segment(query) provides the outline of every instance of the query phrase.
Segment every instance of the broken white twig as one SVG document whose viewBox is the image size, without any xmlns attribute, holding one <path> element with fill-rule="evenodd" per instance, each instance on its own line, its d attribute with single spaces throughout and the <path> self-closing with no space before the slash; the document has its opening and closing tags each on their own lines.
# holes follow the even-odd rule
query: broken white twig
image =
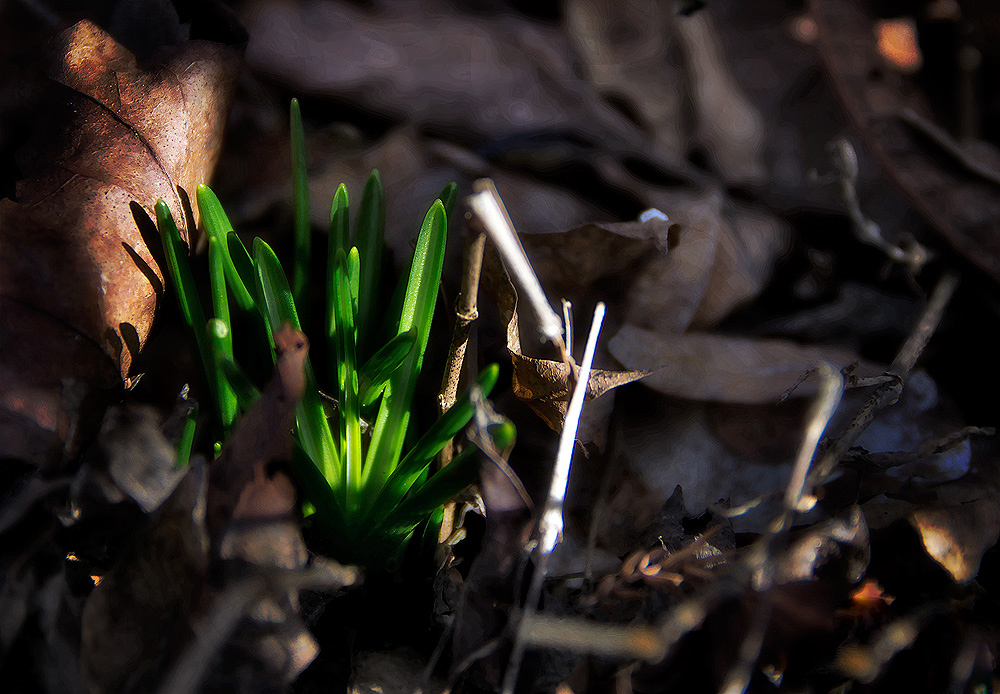
<svg viewBox="0 0 1000 694">
<path fill-rule="evenodd" d="M 538 533 L 539 539 L 535 552 L 537 559 L 527 597 L 517 628 L 510 660 L 504 678 L 502 688 L 503 694 L 512 694 L 526 645 L 526 634 L 530 626 L 546 575 L 549 557 L 561 538 L 564 526 L 563 512 L 575 442 L 598 339 L 605 314 L 605 305 L 600 301 L 595 308 L 583 359 L 567 411 L 558 447 L 548 495 L 540 517 Z"/>
<path fill-rule="evenodd" d="M 481 223 L 501 254 L 510 273 L 517 281 L 536 314 L 540 331 L 544 338 L 553 342 L 561 351 L 565 352 L 562 321 L 549 303 L 519 240 L 515 229 L 492 180 L 488 179 L 479 179 L 473 183 L 475 194 L 467 198 L 468 206 Z"/>
</svg>

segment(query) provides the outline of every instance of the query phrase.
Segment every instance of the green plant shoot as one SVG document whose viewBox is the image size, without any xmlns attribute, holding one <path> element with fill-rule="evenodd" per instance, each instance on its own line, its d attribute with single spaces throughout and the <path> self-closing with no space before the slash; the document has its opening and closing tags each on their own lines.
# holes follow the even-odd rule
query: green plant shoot
<svg viewBox="0 0 1000 694">
<path fill-rule="evenodd" d="M 295 412 L 293 473 L 341 560 L 388 567 L 398 558 L 414 529 L 475 478 L 476 461 L 467 448 L 440 472 L 428 474 L 438 452 L 469 423 L 475 410 L 468 393 L 404 449 L 408 430 L 416 419 L 414 398 L 426 352 L 442 270 L 448 217 L 457 196 L 451 183 L 429 209 L 421 225 L 393 336 L 375 350 L 384 321 L 380 281 L 384 250 L 385 203 L 381 177 L 374 170 L 364 187 L 351 245 L 349 201 L 346 186 L 338 186 L 331 206 L 326 275 L 323 283 L 322 338 L 312 342 L 313 350 L 326 350 L 330 387 L 321 391 L 335 394 L 336 409 L 328 416 L 310 359 L 305 364 L 306 391 Z M 228 436 L 240 414 L 250 409 L 260 396 L 259 387 L 234 358 L 234 339 L 229 303 L 262 329 L 246 338 L 275 358 L 273 335 L 285 325 L 302 330 L 302 310 L 320 315 L 309 303 L 308 265 L 311 245 L 302 125 L 297 101 L 291 107 L 295 228 L 291 286 L 273 249 L 260 238 L 254 240 L 251 254 L 241 242 L 216 196 L 207 186 L 199 186 L 196 197 L 209 240 L 210 318 L 206 317 L 194 283 L 185 248 L 164 202 L 157 203 L 157 220 L 166 253 L 168 274 L 202 364 L 218 427 Z M 497 381 L 498 367 L 486 368 L 472 388 L 487 396 Z M 374 413 L 375 420 L 369 436 L 367 420 Z"/>
</svg>

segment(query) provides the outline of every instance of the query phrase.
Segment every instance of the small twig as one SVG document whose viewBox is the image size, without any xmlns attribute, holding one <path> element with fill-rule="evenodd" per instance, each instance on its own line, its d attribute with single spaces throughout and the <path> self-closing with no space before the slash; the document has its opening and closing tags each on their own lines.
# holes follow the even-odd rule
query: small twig
<svg viewBox="0 0 1000 694">
<path fill-rule="evenodd" d="M 906 379 L 939 324 L 944 312 L 958 285 L 958 276 L 948 272 L 938 282 L 920 318 L 891 365 L 888 374 L 894 379 L 877 387 L 846 430 L 830 447 L 813 468 L 808 477 L 805 488 L 813 489 L 827 479 L 881 409 L 893 404 L 899 399 Z"/>
<path fill-rule="evenodd" d="M 510 273 L 517 281 L 536 314 L 539 332 L 556 346 L 566 364 L 571 362 L 563 336 L 562 321 L 550 305 L 519 240 L 515 229 L 492 180 L 488 179 L 479 179 L 473 183 L 475 194 L 467 198 L 467 203 L 484 228 L 504 259 Z"/>
<path fill-rule="evenodd" d="M 782 522 L 782 529 L 789 529 L 794 514 L 810 510 L 817 500 L 811 495 L 805 494 L 808 473 L 821 438 L 841 400 L 844 386 L 844 379 L 840 372 L 828 363 L 822 361 L 816 370 L 820 378 L 820 386 L 819 393 L 813 405 L 804 437 L 799 449 L 787 487 L 784 499 L 784 512 Z"/>
<path fill-rule="evenodd" d="M 549 557 L 561 538 L 564 526 L 563 511 L 577 432 L 598 340 L 605 313 L 605 305 L 599 301 L 595 309 L 583 359 L 575 386 L 568 407 L 558 447 L 548 495 L 540 516 L 538 532 L 539 538 L 535 552 L 537 559 L 535 569 L 522 614 L 518 624 L 511 655 L 501 689 L 504 694 L 512 694 L 517 678 L 526 643 L 524 634 L 541 595 L 542 585 L 546 576 Z"/>
<path fill-rule="evenodd" d="M 857 238 L 864 243 L 877 247 L 885 253 L 891 261 L 905 265 L 915 276 L 932 257 L 931 252 L 911 237 L 906 246 L 894 244 L 884 238 L 879 224 L 865 215 L 861 209 L 856 187 L 859 171 L 857 154 L 850 142 L 845 138 L 837 138 L 828 145 L 832 158 L 839 190 Z"/>
<path fill-rule="evenodd" d="M 439 397 L 439 410 L 443 414 L 456 402 L 459 384 L 472 325 L 478 318 L 478 291 L 486 239 L 486 235 L 474 219 L 470 219 L 463 263 L 463 273 L 460 290 L 455 305 L 456 322 L 446 364 Z"/>
<path fill-rule="evenodd" d="M 907 125 L 921 133 L 968 171 L 974 175 L 996 186 L 1000 186 L 1000 173 L 972 157 L 941 127 L 921 116 L 908 107 L 899 112 L 899 118 Z"/>
<path fill-rule="evenodd" d="M 478 317 L 478 293 L 486 239 L 486 234 L 476 219 L 468 218 L 463 269 L 460 291 L 455 304 L 456 322 L 443 376 L 439 398 L 439 413 L 443 414 L 453 406 L 456 401 L 472 326 Z M 438 541 L 443 544 L 451 535 L 454 528 L 455 502 L 449 502 L 444 507 Z M 442 468 L 450 463 L 454 453 L 454 444 L 450 440 L 438 455 L 438 469 Z"/>
</svg>

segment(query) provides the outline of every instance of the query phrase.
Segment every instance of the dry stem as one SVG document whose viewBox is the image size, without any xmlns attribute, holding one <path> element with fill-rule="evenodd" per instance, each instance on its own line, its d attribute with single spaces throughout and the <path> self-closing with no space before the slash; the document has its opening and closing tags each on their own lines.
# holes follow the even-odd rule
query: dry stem
<svg viewBox="0 0 1000 694">
<path fill-rule="evenodd" d="M 439 411 L 442 415 L 455 404 L 472 325 L 478 317 L 478 291 L 486 239 L 486 234 L 475 217 L 466 215 L 465 249 L 461 285 L 455 308 L 456 320 L 439 396 Z M 440 544 L 446 542 L 453 532 L 456 506 L 453 501 L 445 505 L 438 540 Z M 449 441 L 438 455 L 439 470 L 451 462 L 454 452 L 453 442 Z"/>
</svg>

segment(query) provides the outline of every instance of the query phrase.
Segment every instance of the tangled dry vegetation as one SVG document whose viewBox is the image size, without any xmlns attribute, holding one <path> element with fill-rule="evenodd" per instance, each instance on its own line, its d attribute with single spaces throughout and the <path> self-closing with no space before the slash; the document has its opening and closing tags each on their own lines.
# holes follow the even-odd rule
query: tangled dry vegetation
<svg viewBox="0 0 1000 694">
<path fill-rule="evenodd" d="M 760 692 L 994 691 L 999 635 L 1000 482 L 996 472 L 1000 252 L 997 12 L 989 3 L 748 0 L 506 3 L 245 0 L 230 3 L 21 1 L 0 5 L 0 456 L 0 683 L 11 692 L 371 691 Z M 163 198 L 200 268 L 206 243 L 193 191 L 211 181 L 244 242 L 261 235 L 283 258 L 293 250 L 287 104 L 292 95 L 303 102 L 312 227 L 324 234 L 338 183 L 356 200 L 371 169 L 379 169 L 387 191 L 385 293 L 403 273 L 426 205 L 452 180 L 460 191 L 420 393 L 431 406 L 413 415 L 422 426 L 488 363 L 501 363 L 500 383 L 445 456 L 472 449 L 481 461 L 479 481 L 446 507 L 441 525 L 418 529 L 398 565 L 381 569 L 346 566 L 307 516 L 291 469 L 293 416 L 304 387 L 306 356 L 324 366 L 331 357 L 292 330 L 275 332 L 276 363 L 248 365 L 271 380 L 216 452 L 210 426 L 199 427 L 190 464 L 178 465 L 178 444 L 207 397 L 165 275 L 154 206 Z M 530 282 L 469 199 L 487 178 L 502 197 L 530 267 L 553 308 L 536 309 Z M 518 430 L 514 446 L 498 446 L 487 432 L 510 419 Z"/>
</svg>

